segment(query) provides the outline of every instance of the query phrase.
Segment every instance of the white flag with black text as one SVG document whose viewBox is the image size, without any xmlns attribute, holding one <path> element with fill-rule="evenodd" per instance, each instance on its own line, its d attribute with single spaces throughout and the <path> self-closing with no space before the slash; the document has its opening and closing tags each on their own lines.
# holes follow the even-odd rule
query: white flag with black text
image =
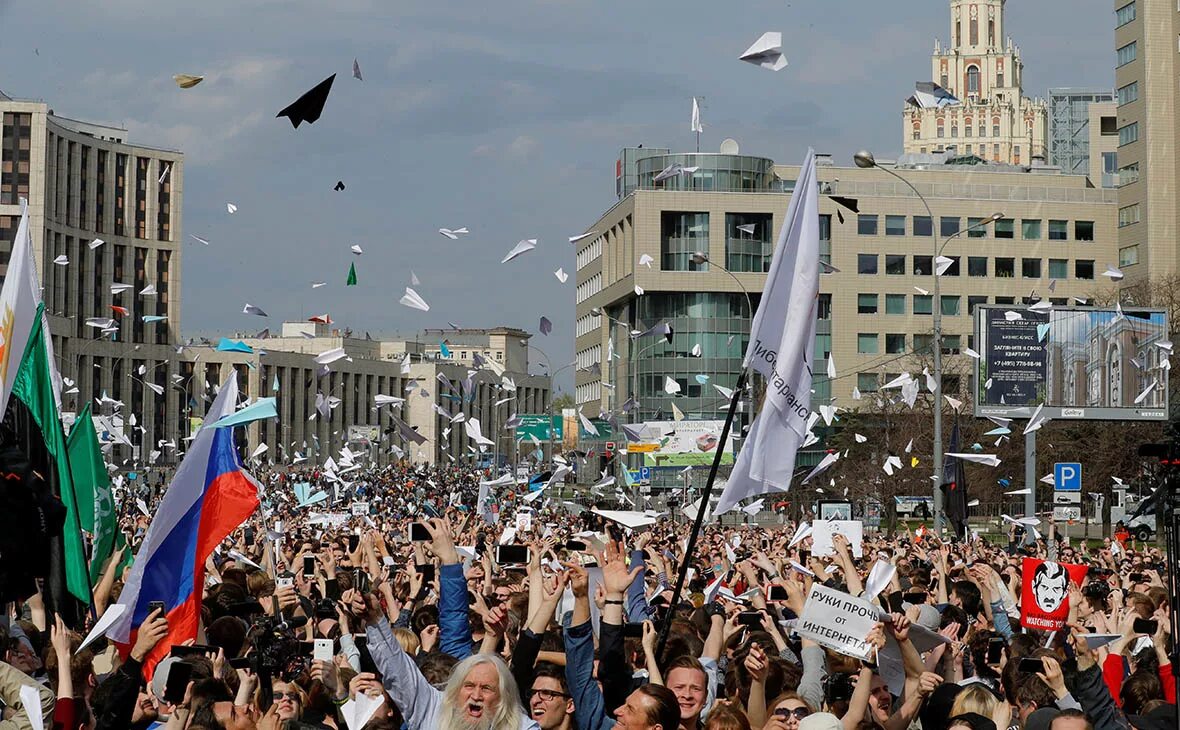
<svg viewBox="0 0 1180 730">
<path fill-rule="evenodd" d="M 749 432 L 714 514 L 723 514 L 746 498 L 789 489 L 797 451 L 808 430 L 819 282 L 819 229 L 818 192 L 814 151 L 809 149 L 789 204 L 786 219 L 778 237 L 761 301 L 753 321 L 744 363 L 767 378 L 765 400 Z"/>
</svg>

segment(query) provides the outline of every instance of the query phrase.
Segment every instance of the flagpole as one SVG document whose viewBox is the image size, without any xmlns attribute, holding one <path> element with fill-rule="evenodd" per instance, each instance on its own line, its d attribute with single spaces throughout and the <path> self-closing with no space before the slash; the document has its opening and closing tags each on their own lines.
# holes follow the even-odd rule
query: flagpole
<svg viewBox="0 0 1180 730">
<path fill-rule="evenodd" d="M 687 573 L 705 516 L 709 508 L 709 500 L 728 439 L 729 433 L 734 420 L 737 404 L 745 390 L 748 368 L 743 368 L 731 396 L 726 419 L 721 432 L 719 444 L 714 456 L 710 471 L 686 546 L 684 556 L 679 571 L 668 613 L 661 627 L 655 657 L 660 657 L 664 650 L 671 626 L 687 577 Z"/>
<path fill-rule="evenodd" d="M 71 500 L 73 505 L 74 525 L 81 537 L 82 531 L 77 496 L 74 484 L 74 476 L 71 462 L 67 455 L 66 462 Z M 96 605 L 94 595 L 93 586 L 90 578 L 89 561 L 87 561 L 84 569 L 90 603 L 89 611 L 93 620 L 97 621 Z M 59 416 L 57 421 L 63 444 L 67 444 L 67 436 Z M 93 541 L 91 547 L 93 553 Z M 95 508 L 92 503 L 91 509 Z"/>
</svg>

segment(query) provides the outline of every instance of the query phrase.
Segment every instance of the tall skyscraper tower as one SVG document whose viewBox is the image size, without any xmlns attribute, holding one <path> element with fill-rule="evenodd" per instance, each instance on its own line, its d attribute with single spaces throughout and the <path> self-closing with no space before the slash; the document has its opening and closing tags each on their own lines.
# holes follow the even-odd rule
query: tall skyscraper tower
<svg viewBox="0 0 1180 730">
<path fill-rule="evenodd" d="M 1046 156 L 1047 106 L 1044 100 L 1023 97 L 1023 66 L 1019 48 L 1005 35 L 1004 9 L 1006 0 L 950 0 L 951 22 L 951 43 L 945 48 L 936 40 L 932 60 L 932 83 L 919 83 L 916 93 L 907 100 L 903 115 L 903 145 L 906 153 L 928 153 L 948 150 L 960 155 L 975 155 L 988 161 L 1029 166 L 1034 159 L 1044 160 Z"/>
</svg>

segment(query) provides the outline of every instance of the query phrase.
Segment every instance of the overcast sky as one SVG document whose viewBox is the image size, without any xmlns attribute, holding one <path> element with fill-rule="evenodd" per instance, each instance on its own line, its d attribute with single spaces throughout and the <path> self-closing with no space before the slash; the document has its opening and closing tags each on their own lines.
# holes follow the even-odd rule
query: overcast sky
<svg viewBox="0 0 1180 730">
<path fill-rule="evenodd" d="M 183 333 L 255 330 L 324 312 L 358 332 L 411 332 L 424 327 L 512 325 L 536 332 L 540 315 L 554 321 L 553 334 L 533 337 L 558 367 L 573 358 L 574 256 L 567 237 L 581 232 L 615 201 L 613 171 L 618 149 L 635 144 L 689 151 L 691 96 L 704 96 L 702 150 L 713 152 L 724 137 L 737 138 L 744 153 L 797 163 L 809 144 L 847 164 L 859 146 L 891 158 L 899 152 L 901 103 L 916 80 L 929 80 L 933 40 L 950 36 L 947 0 L 746 0 L 740 3 L 697 0 L 232 0 L 92 0 L 0 0 L 0 90 L 19 98 L 42 98 L 61 115 L 127 126 L 130 141 L 185 152 Z M 1113 14 L 1109 0 L 1011 0 L 1007 14 L 1007 31 L 1023 49 L 1026 95 L 1044 96 L 1048 87 L 1113 85 Z M 295 129 L 277 111 L 333 72 L 338 77 L 320 122 Z M 741 63 L 735 57 L 767 30 L 781 30 L 790 65 L 777 73 Z M 432 311 L 426 314 L 397 304 L 413 268 Z M 501 266 L 502 257 L 522 238 L 539 238 L 538 249 Z M 205 75 L 202 85 L 182 91 L 170 79 L 175 72 Z M 435 231 L 464 226 L 472 235 L 450 242 Z M 267 320 L 239 313 L 247 301 L 270 312 Z M 359 287 L 343 287 L 351 262 L 358 264 Z M 364 82 L 350 78 L 353 58 L 360 60 Z M 564 286 L 552 274 L 560 266 L 572 275 Z M 208 248 L 190 240 L 191 233 L 212 241 Z M 310 281 L 328 279 L 329 286 L 311 291 Z M 365 249 L 359 259 L 348 251 L 353 243 Z"/>
</svg>

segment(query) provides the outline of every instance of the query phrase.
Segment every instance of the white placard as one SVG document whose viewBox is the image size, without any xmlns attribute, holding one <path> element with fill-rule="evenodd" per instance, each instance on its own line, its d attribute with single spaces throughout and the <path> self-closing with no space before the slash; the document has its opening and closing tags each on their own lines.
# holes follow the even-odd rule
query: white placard
<svg viewBox="0 0 1180 730">
<path fill-rule="evenodd" d="M 355 517 L 362 517 L 369 514 L 369 502 L 355 502 L 351 504 L 351 514 Z"/>
<path fill-rule="evenodd" d="M 879 610 L 871 603 L 817 583 L 812 585 L 802 615 L 796 623 L 794 629 L 796 633 L 836 652 L 864 660 L 872 659 L 873 647 L 864 640 L 878 621 Z"/>
<path fill-rule="evenodd" d="M 817 520 L 813 525 L 812 534 L 812 553 L 816 556 L 826 556 L 833 555 L 832 535 L 838 533 L 843 535 L 848 539 L 853 556 L 857 558 L 863 557 L 862 547 L 863 539 L 863 523 L 857 520 L 839 521 L 827 521 Z"/>
</svg>

